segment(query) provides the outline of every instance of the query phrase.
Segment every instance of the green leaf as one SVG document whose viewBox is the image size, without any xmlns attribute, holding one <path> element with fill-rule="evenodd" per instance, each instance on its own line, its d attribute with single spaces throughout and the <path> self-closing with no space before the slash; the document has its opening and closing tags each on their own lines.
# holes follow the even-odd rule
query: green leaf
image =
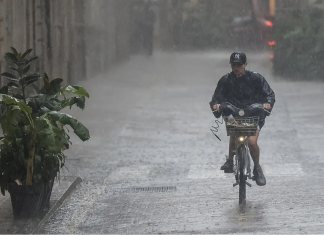
<svg viewBox="0 0 324 235">
<path fill-rule="evenodd" d="M 12 87 L 19 88 L 19 84 L 15 82 L 10 82 L 6 85 L 9 87 L 11 86 Z"/>
<path fill-rule="evenodd" d="M 59 153 L 61 150 L 63 145 L 61 143 L 60 145 L 60 140 L 62 137 L 63 133 L 60 133 L 60 132 L 56 126 L 49 120 L 45 117 L 43 116 L 35 120 L 35 124 L 38 136 L 37 141 L 40 147 L 41 147 L 45 148 L 48 152 L 55 153 Z"/>
<path fill-rule="evenodd" d="M 56 94 L 60 91 L 61 85 L 61 84 L 63 81 L 63 79 L 59 78 L 57 78 L 53 80 L 50 83 L 50 93 L 54 95 L 55 94 Z"/>
<path fill-rule="evenodd" d="M 5 53 L 5 60 L 6 60 L 8 64 L 12 64 L 18 62 L 16 55 L 12 53 Z"/>
<path fill-rule="evenodd" d="M 13 47 L 10 47 L 15 56 L 19 55 L 18 54 L 17 50 Z"/>
<path fill-rule="evenodd" d="M 72 93 L 78 96 L 87 96 L 85 97 L 89 98 L 89 94 L 87 92 L 83 87 L 79 86 L 73 86 L 69 85 L 69 86 L 61 88 L 61 90 L 60 90 L 62 94 L 65 93 Z"/>
<path fill-rule="evenodd" d="M 24 88 L 25 87 L 39 80 L 38 78 L 34 78 L 32 79 L 31 79 L 24 84 Z"/>
<path fill-rule="evenodd" d="M 31 79 L 36 78 L 40 79 L 40 75 L 38 74 L 32 74 L 27 76 L 23 79 L 26 81 L 26 82 Z"/>
<path fill-rule="evenodd" d="M 53 98 L 50 98 L 52 99 L 46 101 L 44 104 L 44 106 L 51 110 L 52 111 L 59 111 L 61 106 L 61 101 L 57 99 Z"/>
<path fill-rule="evenodd" d="M 25 74 L 30 70 L 30 65 L 26 65 L 28 66 L 24 67 L 22 73 Z"/>
<path fill-rule="evenodd" d="M 24 87 L 28 86 L 28 85 L 33 83 L 39 80 L 40 78 L 41 77 L 37 74 L 31 74 L 33 75 L 29 75 L 23 78 L 22 83 Z"/>
<path fill-rule="evenodd" d="M 21 57 L 21 59 L 23 59 L 34 50 L 32 49 L 28 49 Z"/>
<path fill-rule="evenodd" d="M 66 114 L 53 111 L 46 114 L 51 120 L 59 122 L 63 124 L 64 125 L 70 125 L 74 131 L 75 134 L 83 141 L 85 141 L 89 139 L 90 138 L 89 131 L 84 125 L 75 119 L 71 116 L 67 114 Z"/>
<path fill-rule="evenodd" d="M 4 135 L 12 135 L 15 131 L 17 128 L 17 123 L 21 120 L 20 116 L 21 112 L 21 110 L 16 107 L 18 106 L 12 106 L 7 109 L 7 110 L 2 116 L 0 120 L 1 120 L 2 128 Z"/>
<path fill-rule="evenodd" d="M 18 105 L 21 110 L 26 114 L 30 114 L 32 111 L 32 109 L 24 103 L 24 102 L 17 99 L 13 97 L 6 95 L 0 94 L 0 101 L 2 101 L 7 104 L 14 104 Z"/>
<path fill-rule="evenodd" d="M 8 72 L 5 72 L 0 75 L 6 78 L 12 80 L 10 79 L 18 80 L 18 79 L 15 75 Z"/>
<path fill-rule="evenodd" d="M 33 61 L 38 59 L 37 55 L 36 57 L 34 57 L 28 60 L 26 64 L 28 64 L 32 62 Z"/>
<path fill-rule="evenodd" d="M 52 111 L 53 110 L 51 110 L 46 107 L 42 106 L 42 108 L 41 106 L 39 111 L 40 115 L 43 115 Z"/>
<path fill-rule="evenodd" d="M 78 97 L 74 97 L 66 99 L 63 101 L 62 102 L 62 106 L 61 104 L 60 110 L 68 106 L 70 106 L 70 109 L 74 104 L 78 105 L 76 106 L 83 110 L 85 107 L 85 98 L 84 96 L 80 96 Z"/>
<path fill-rule="evenodd" d="M 19 69 L 13 66 L 9 66 L 9 68 L 19 73 Z"/>
<path fill-rule="evenodd" d="M 50 83 L 51 86 L 56 86 L 60 85 L 63 81 L 63 79 L 59 78 L 55 78 L 57 79 L 53 79 Z"/>
</svg>

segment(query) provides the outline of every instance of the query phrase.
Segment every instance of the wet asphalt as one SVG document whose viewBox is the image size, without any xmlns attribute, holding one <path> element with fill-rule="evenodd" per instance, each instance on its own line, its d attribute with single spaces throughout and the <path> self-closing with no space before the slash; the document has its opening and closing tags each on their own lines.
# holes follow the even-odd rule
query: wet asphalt
<svg viewBox="0 0 324 235">
<path fill-rule="evenodd" d="M 267 186 L 261 187 L 252 182 L 252 188 L 247 188 L 247 205 L 238 207 L 238 187 L 233 188 L 234 175 L 222 173 L 219 168 L 226 158 L 228 142 L 224 125 L 220 126 L 218 134 L 222 141 L 217 140 L 210 131 L 215 119 L 209 109 L 209 102 L 220 77 L 230 71 L 228 60 L 230 52 L 215 52 L 198 53 L 156 53 L 151 57 L 134 56 L 128 61 L 95 78 L 89 79 L 82 84 L 91 94 L 84 111 L 73 109 L 69 112 L 89 128 L 92 139 L 84 143 L 71 134 L 73 145 L 67 152 L 68 158 L 61 176 L 79 176 L 84 180 L 77 189 L 45 225 L 40 233 L 70 233 L 159 234 L 182 233 L 195 234 L 226 233 L 324 233 L 324 227 L 324 180 L 323 158 L 324 142 L 323 136 L 324 130 L 322 105 L 324 84 L 319 82 L 288 82 L 273 76 L 267 51 L 259 53 L 247 52 L 249 69 L 259 72 L 266 78 L 276 94 L 276 103 L 272 115 L 266 119 L 266 123 L 260 134 L 259 143 L 261 150 L 260 163 L 267 179 Z"/>
</svg>

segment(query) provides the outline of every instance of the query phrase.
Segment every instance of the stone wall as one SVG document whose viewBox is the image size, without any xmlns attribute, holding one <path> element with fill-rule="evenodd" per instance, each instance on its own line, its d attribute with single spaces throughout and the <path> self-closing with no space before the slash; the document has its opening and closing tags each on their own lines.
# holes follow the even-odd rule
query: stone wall
<svg viewBox="0 0 324 235">
<path fill-rule="evenodd" d="M 34 54 L 40 57 L 34 69 L 42 74 L 45 71 L 51 77 L 61 77 L 68 82 L 92 77 L 104 71 L 115 63 L 127 58 L 129 54 L 129 0 L 123 0 L 28 0 L 24 1 L 18 0 L 0 0 L 0 62 L 2 73 L 6 68 L 3 59 L 4 53 L 10 51 L 10 46 L 14 46 L 20 51 L 24 51 L 30 48 L 34 49 Z"/>
</svg>

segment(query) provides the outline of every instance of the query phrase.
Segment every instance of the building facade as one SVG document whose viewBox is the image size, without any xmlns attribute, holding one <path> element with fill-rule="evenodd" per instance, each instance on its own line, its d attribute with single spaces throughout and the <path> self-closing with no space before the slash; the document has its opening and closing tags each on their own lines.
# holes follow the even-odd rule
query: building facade
<svg viewBox="0 0 324 235">
<path fill-rule="evenodd" d="M 7 69 L 3 60 L 3 55 L 10 50 L 11 46 L 15 47 L 20 51 L 24 51 L 30 48 L 34 49 L 33 54 L 39 57 L 34 70 L 41 73 L 46 72 L 53 78 L 60 77 L 69 82 L 81 79 L 89 78 L 104 71 L 115 63 L 128 57 L 129 53 L 129 26 L 130 22 L 129 15 L 129 0 L 123 0 L 30 0 L 26 1 L 16 0 L 0 0 L 0 63 L 2 72 Z"/>
</svg>

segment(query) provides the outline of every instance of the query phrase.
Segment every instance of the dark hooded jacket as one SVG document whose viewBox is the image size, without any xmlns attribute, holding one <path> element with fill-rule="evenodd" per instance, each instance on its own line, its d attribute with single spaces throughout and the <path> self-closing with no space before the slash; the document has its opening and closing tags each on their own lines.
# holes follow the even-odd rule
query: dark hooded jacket
<svg viewBox="0 0 324 235">
<path fill-rule="evenodd" d="M 244 108 L 252 104 L 256 103 L 260 103 L 262 104 L 267 103 L 271 104 L 271 108 L 273 108 L 275 101 L 275 94 L 264 77 L 258 73 L 248 70 L 246 70 L 244 75 L 240 77 L 236 77 L 234 73 L 232 72 L 225 75 L 220 79 L 215 90 L 214 94 L 210 103 L 210 107 L 216 104 L 220 104 L 223 102 L 228 102 L 235 106 L 239 108 Z"/>
</svg>

